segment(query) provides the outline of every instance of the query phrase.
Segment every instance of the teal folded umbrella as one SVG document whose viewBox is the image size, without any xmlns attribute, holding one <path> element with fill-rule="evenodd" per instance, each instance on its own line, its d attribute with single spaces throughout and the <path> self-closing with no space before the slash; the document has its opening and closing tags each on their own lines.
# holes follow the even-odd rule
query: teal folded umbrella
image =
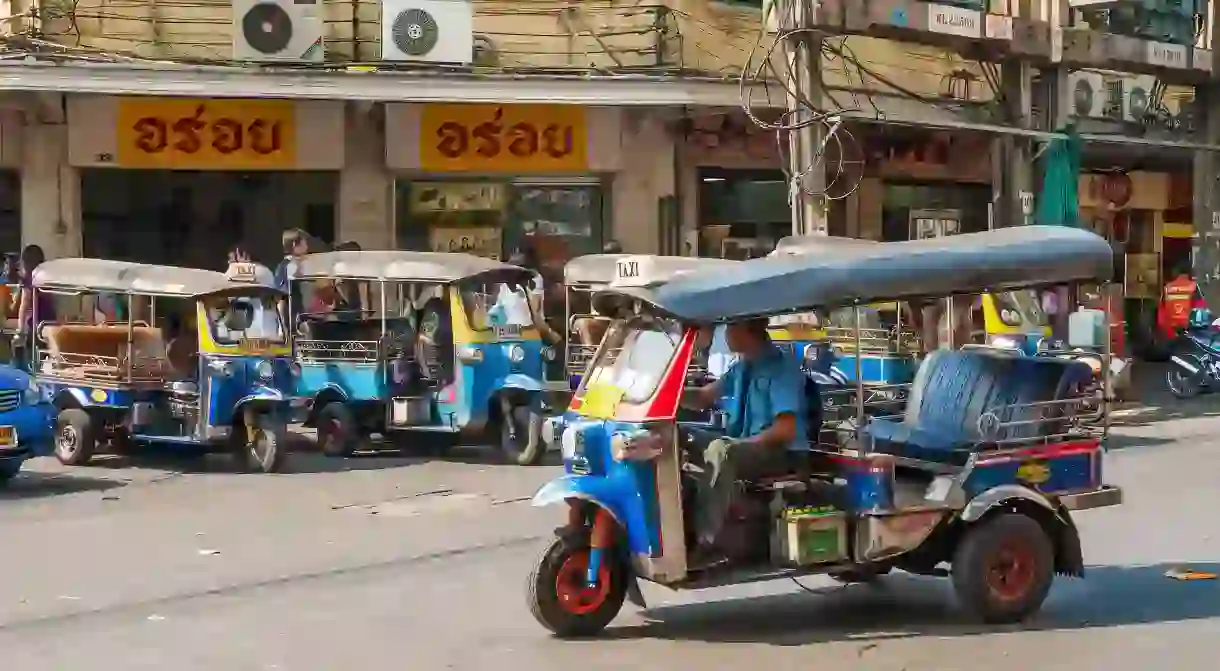
<svg viewBox="0 0 1220 671">
<path fill-rule="evenodd" d="M 1070 125 L 1063 131 L 1068 137 L 1050 141 L 1040 160 L 1044 162 L 1044 176 L 1035 214 L 1035 222 L 1040 225 L 1079 226 L 1079 206 L 1078 183 L 1081 166 L 1082 141 L 1074 125 Z"/>
</svg>

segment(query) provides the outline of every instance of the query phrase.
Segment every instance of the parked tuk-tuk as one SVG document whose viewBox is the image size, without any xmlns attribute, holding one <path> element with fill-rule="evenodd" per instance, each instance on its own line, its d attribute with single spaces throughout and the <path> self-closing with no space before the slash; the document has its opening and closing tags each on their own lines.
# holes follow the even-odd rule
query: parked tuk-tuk
<svg viewBox="0 0 1220 671">
<path fill-rule="evenodd" d="M 566 383 L 572 392 L 579 387 L 581 378 L 611 322 L 609 318 L 591 311 L 591 298 L 595 292 L 612 286 L 656 287 L 681 275 L 711 268 L 721 268 L 737 265 L 738 261 L 714 258 L 616 254 L 591 254 L 577 257 L 568 262 L 564 268 L 567 335 L 564 357 Z"/>
<path fill-rule="evenodd" d="M 1050 322 L 1042 308 L 1037 291 L 1026 289 L 981 295 L 980 303 L 984 330 L 984 342 L 989 345 L 1016 349 L 1028 355 L 1036 355 L 1043 340 L 1051 337 L 1052 333 Z"/>
<path fill-rule="evenodd" d="M 638 578 L 683 590 L 822 573 L 845 582 L 873 580 L 892 569 L 951 578 L 960 604 L 977 619 L 993 623 L 1018 621 L 1040 609 L 1056 574 L 1081 577 L 1085 567 L 1073 512 L 1121 504 L 1122 492 L 1103 481 L 1105 424 L 1084 427 L 1079 414 L 1089 370 L 1079 362 L 982 347 L 932 352 L 920 366 L 904 416 L 886 420 L 864 416 L 864 384 L 857 380 L 857 432 L 843 448 L 815 448 L 816 427 L 810 426 L 809 450 L 790 450 L 790 474 L 740 483 L 717 542 L 727 561 L 713 564 L 694 563 L 688 553 L 694 542 L 693 499 L 703 455 L 696 436 L 709 428 L 675 420 L 688 383 L 687 369 L 708 326 L 887 300 L 917 300 L 1112 278 L 1113 253 L 1105 239 L 1080 229 L 1029 226 L 942 238 L 882 244 L 854 254 L 759 259 L 682 277 L 655 289 L 613 288 L 594 295 L 594 308 L 620 320 L 605 337 L 571 403 L 566 422 L 549 426 L 547 439 L 560 444 L 566 473 L 536 492 L 534 505 L 567 504 L 567 520 L 531 571 L 528 608 L 543 626 L 562 636 L 590 635 L 610 624 L 626 598 L 643 607 Z M 819 407 L 818 388 L 807 385 L 808 408 Z"/>
<path fill-rule="evenodd" d="M 36 312 L 33 374 L 51 398 L 57 413 L 54 453 L 66 465 L 86 464 L 99 448 L 156 447 L 198 452 L 226 451 L 232 454 L 242 468 L 270 473 L 281 469 L 286 453 L 286 428 L 293 415 L 289 394 L 295 374 L 278 306 L 284 295 L 276 289 L 256 283 L 253 264 L 235 264 L 223 272 L 85 258 L 65 258 L 43 262 L 33 274 L 34 291 L 83 297 L 110 294 L 133 306 L 146 301 L 148 320 L 138 320 L 130 308 L 124 323 L 83 321 L 40 322 Z M 175 300 L 181 332 L 166 334 L 157 324 L 157 299 Z"/>
<path fill-rule="evenodd" d="M 542 363 L 556 354 L 542 343 L 531 305 L 522 287 L 534 277 L 528 269 L 466 254 L 399 251 L 336 251 L 305 256 L 293 281 L 319 283 L 354 283 L 368 290 L 370 305 L 348 313 L 298 313 L 294 350 L 301 372 L 297 393 L 309 403 L 307 426 L 316 426 L 321 449 L 330 456 L 349 456 L 371 432 L 399 441 L 432 437 L 448 443 L 462 434 L 477 435 L 489 429 L 503 456 L 522 464 L 537 463 L 543 456 L 537 431 L 541 421 Z"/>
</svg>

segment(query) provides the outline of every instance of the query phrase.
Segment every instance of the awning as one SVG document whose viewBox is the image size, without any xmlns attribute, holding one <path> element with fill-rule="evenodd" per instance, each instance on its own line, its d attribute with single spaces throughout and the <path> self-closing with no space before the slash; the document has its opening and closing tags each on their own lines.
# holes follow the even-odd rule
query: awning
<svg viewBox="0 0 1220 671">
<path fill-rule="evenodd" d="M 626 106 L 731 106 L 740 104 L 739 86 L 736 81 L 672 76 L 638 75 L 492 74 L 380 71 L 369 68 L 338 70 L 256 69 L 232 67 L 180 66 L 172 64 L 57 63 L 0 60 L 0 90 L 111 95 L 143 95 L 177 97 L 320 99 L 416 103 L 439 102 L 499 103 L 555 103 Z"/>
</svg>

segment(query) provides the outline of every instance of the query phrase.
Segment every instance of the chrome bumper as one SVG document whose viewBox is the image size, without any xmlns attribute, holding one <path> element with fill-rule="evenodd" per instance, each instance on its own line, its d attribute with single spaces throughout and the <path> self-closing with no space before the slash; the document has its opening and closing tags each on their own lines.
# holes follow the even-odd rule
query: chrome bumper
<svg viewBox="0 0 1220 671">
<path fill-rule="evenodd" d="M 1104 486 L 1098 490 L 1087 492 L 1061 495 L 1057 498 L 1068 510 L 1077 511 L 1120 505 L 1123 499 L 1121 488 Z"/>
</svg>

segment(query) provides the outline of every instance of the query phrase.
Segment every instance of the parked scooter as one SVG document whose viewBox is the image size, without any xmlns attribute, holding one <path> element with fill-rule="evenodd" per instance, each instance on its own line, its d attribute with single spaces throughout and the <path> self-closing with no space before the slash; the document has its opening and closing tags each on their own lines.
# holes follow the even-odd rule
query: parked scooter
<svg viewBox="0 0 1220 671">
<path fill-rule="evenodd" d="M 1195 308 L 1191 312 L 1187 328 L 1179 333 L 1172 345 L 1169 370 L 1166 375 L 1167 387 L 1173 395 L 1179 398 L 1191 398 L 1201 393 L 1220 387 L 1220 330 L 1213 321 L 1211 313 L 1207 309 Z"/>
</svg>

